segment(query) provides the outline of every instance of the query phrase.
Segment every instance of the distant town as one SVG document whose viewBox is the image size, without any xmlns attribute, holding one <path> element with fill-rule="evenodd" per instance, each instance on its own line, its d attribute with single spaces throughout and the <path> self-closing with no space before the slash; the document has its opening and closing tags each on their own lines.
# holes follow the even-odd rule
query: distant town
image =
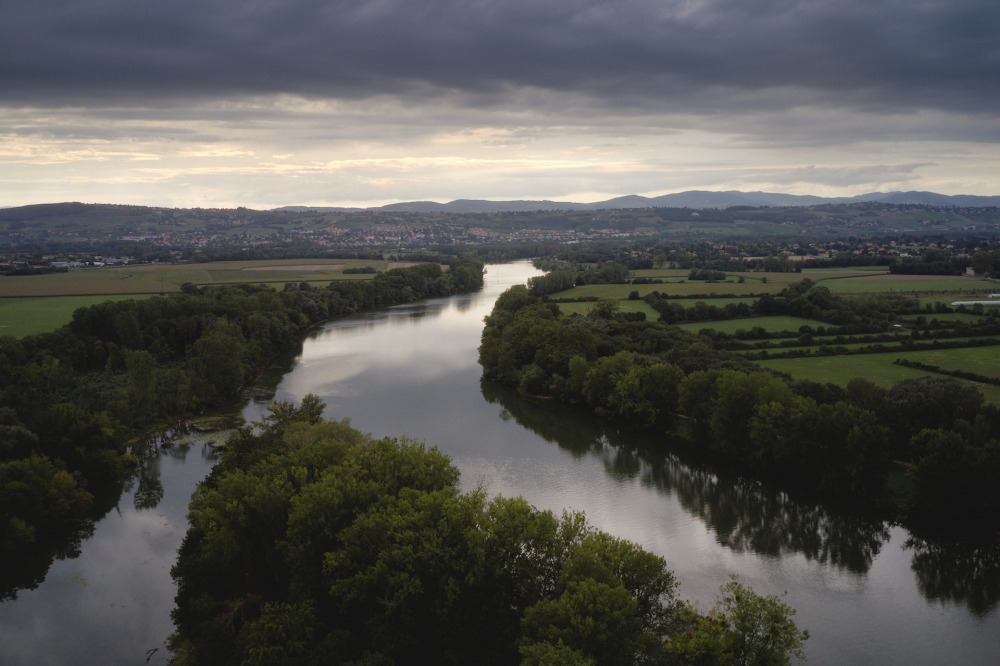
<svg viewBox="0 0 1000 666">
<path fill-rule="evenodd" d="M 388 210 L 339 211 L 319 210 L 183 209 L 67 203 L 0 209 L 0 261 L 6 274 L 47 268 L 52 270 L 146 262 L 184 261 L 271 256 L 413 254 L 468 247 L 522 247 L 527 256 L 540 254 L 538 246 L 565 246 L 611 243 L 651 247 L 661 244 L 711 245 L 713 254 L 743 260 L 781 254 L 798 260 L 853 256 L 880 257 L 884 262 L 921 256 L 930 247 L 960 258 L 988 248 L 1000 232 L 1000 208 L 871 203 L 784 207 L 664 208 L 467 213 L 411 212 Z"/>
</svg>

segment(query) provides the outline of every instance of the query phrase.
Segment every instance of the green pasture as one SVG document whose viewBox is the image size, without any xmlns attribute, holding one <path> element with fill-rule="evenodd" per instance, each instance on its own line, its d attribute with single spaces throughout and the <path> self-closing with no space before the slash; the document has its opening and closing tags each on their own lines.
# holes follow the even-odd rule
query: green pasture
<svg viewBox="0 0 1000 666">
<path fill-rule="evenodd" d="M 639 277 L 653 279 L 661 279 L 675 281 L 681 279 L 686 279 L 690 271 L 686 269 L 639 269 L 635 270 L 630 273 L 630 277 Z"/>
<path fill-rule="evenodd" d="M 621 312 L 644 312 L 648 321 L 655 321 L 659 318 L 659 313 L 642 300 L 631 300 L 625 299 L 619 301 Z M 585 315 L 589 314 L 596 302 L 573 302 L 569 303 L 557 303 L 561 313 L 565 315 L 576 314 Z"/>
<path fill-rule="evenodd" d="M 897 354 L 897 358 L 934 365 L 946 370 L 959 370 L 996 378 L 1000 378 L 1000 346 L 992 347 L 970 347 L 953 349 L 931 350 L 915 352 L 901 352 Z"/>
<path fill-rule="evenodd" d="M 371 274 L 344 274 L 343 270 L 350 267 L 373 266 L 378 270 L 384 270 L 390 266 L 386 261 L 325 259 L 292 259 L 288 260 L 274 260 L 128 266 L 76 269 L 68 272 L 31 276 L 12 276 L 0 278 L 0 297 L 26 297 L 82 295 L 141 294 L 166 293 L 180 291 L 180 285 L 188 282 L 201 286 L 223 284 L 248 283 L 326 282 L 345 279 L 371 279 Z"/>
<path fill-rule="evenodd" d="M 723 282 L 689 281 L 671 281 L 658 284 L 595 284 L 579 286 L 553 294 L 551 298 L 626 298 L 631 291 L 638 291 L 641 297 L 655 291 L 665 295 L 682 296 L 725 294 L 736 296 L 763 293 L 777 293 L 789 283 L 781 284 L 771 281 L 764 283 L 759 280 L 747 278 L 744 283 L 739 283 L 732 277 Z"/>
<path fill-rule="evenodd" d="M 737 353 L 746 354 L 763 351 L 776 354 L 790 352 L 811 351 L 818 356 L 823 342 L 827 348 L 842 347 L 847 350 L 856 350 L 879 345 L 890 350 L 897 348 L 900 354 L 909 353 L 924 354 L 926 353 L 952 351 L 952 350 L 902 351 L 901 341 L 879 342 L 852 342 L 840 344 L 828 339 L 817 340 L 815 344 L 806 346 L 799 345 L 783 347 L 776 344 L 790 339 L 772 338 L 772 345 L 745 350 L 737 350 Z M 959 344 L 982 340 L 983 336 L 976 337 L 950 338 L 944 341 L 951 344 Z M 986 351 L 987 354 L 992 353 L 1000 355 L 1000 347 L 978 347 L 980 352 L 992 349 L 992 352 Z M 930 341 L 920 340 L 919 344 L 929 344 Z M 929 361 L 921 361 L 925 363 L 940 365 Z M 966 370 L 975 371 L 971 368 L 960 368 Z M 951 367 L 947 369 L 959 369 Z"/>
<path fill-rule="evenodd" d="M 827 268 L 803 268 L 800 275 L 812 279 L 820 279 L 850 277 L 862 277 L 874 274 L 884 274 L 888 273 L 888 268 L 885 264 L 881 266 L 865 266 L 849 267 Z"/>
<path fill-rule="evenodd" d="M 274 260 L 102 267 L 75 269 L 67 272 L 28 276 L 0 276 L 0 335 L 22 336 L 53 330 L 70 321 L 72 312 L 78 308 L 105 301 L 177 292 L 185 282 L 202 286 L 245 283 L 267 283 L 279 288 L 288 282 L 325 284 L 334 280 L 371 279 L 373 274 L 343 274 L 345 268 L 371 266 L 383 271 L 394 266 L 385 261 L 345 259 L 283 259 Z"/>
<path fill-rule="evenodd" d="M 129 295 L 105 295 L 103 296 L 68 296 L 0 299 L 0 336 L 7 335 L 19 338 L 30 335 L 51 331 L 70 322 L 74 311 L 79 308 L 111 300 L 117 301 L 136 297 Z"/>
<path fill-rule="evenodd" d="M 769 332 L 781 332 L 786 331 L 797 332 L 801 326 L 808 326 L 815 328 L 825 324 L 810 319 L 788 316 L 764 316 L 717 321 L 689 322 L 677 325 L 682 329 L 695 332 L 705 329 L 709 329 L 733 335 L 738 330 L 749 330 L 755 327 L 760 327 Z"/>
<path fill-rule="evenodd" d="M 929 294 L 952 294 L 961 295 L 990 293 L 992 283 L 980 278 L 961 276 L 919 276 L 883 274 L 863 277 L 849 277 L 827 278 L 818 283 L 835 293 L 845 295 L 895 292 L 914 295 Z"/>
<path fill-rule="evenodd" d="M 751 306 L 757 299 L 756 297 L 714 297 L 712 298 L 691 298 L 671 299 L 669 302 L 678 304 L 685 308 L 693 307 L 696 303 L 701 302 L 711 306 L 723 307 L 728 304 L 744 303 Z"/>
<path fill-rule="evenodd" d="M 650 269 L 633 271 L 632 277 L 664 280 L 659 284 L 598 284 L 578 286 L 555 294 L 554 298 L 626 298 L 629 292 L 636 290 L 642 297 L 654 290 L 666 295 L 680 296 L 730 294 L 736 297 L 748 294 L 777 293 L 787 286 L 808 278 L 838 294 L 847 295 L 877 294 L 894 292 L 926 296 L 945 295 L 940 300 L 949 303 L 956 298 L 984 297 L 989 293 L 997 291 L 996 285 L 979 278 L 960 276 L 916 276 L 888 274 L 883 266 L 843 269 L 806 269 L 799 273 L 771 273 L 759 272 L 727 273 L 726 281 L 714 282 L 686 279 L 690 271 L 677 269 Z"/>
<path fill-rule="evenodd" d="M 797 379 L 803 378 L 845 386 L 850 379 L 857 377 L 867 378 L 880 386 L 887 388 L 897 381 L 932 374 L 920 370 L 893 364 L 894 359 L 902 358 L 945 367 L 938 354 L 943 354 L 952 359 L 963 359 L 963 352 L 977 352 L 984 355 L 1000 353 L 1000 347 L 918 351 L 920 352 L 891 352 L 875 354 L 863 354 L 844 356 L 818 356 L 788 359 L 770 359 L 756 362 L 763 367 L 785 373 Z M 976 382 L 968 382 L 981 391 L 989 402 L 1000 405 L 1000 387 Z M 985 375 L 990 373 L 978 372 Z"/>
<path fill-rule="evenodd" d="M 923 316 L 929 322 L 936 320 L 940 322 L 954 322 L 977 323 L 983 320 L 982 316 L 969 313 L 930 313 L 932 314 L 914 315 L 909 315 L 900 317 L 900 321 L 911 324 L 915 323 L 918 316 Z"/>
</svg>

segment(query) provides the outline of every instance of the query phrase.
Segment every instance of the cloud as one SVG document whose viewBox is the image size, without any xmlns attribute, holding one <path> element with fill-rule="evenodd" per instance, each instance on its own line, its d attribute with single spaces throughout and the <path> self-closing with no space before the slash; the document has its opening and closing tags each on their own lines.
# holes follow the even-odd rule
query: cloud
<svg viewBox="0 0 1000 666">
<path fill-rule="evenodd" d="M 0 35 L 0 98 L 10 104 L 42 106 L 114 100 L 124 105 L 156 100 L 287 94 L 324 99 L 366 99 L 385 94 L 407 99 L 463 96 L 465 107 L 502 105 L 514 91 L 535 91 L 537 97 L 572 95 L 594 104 L 670 112 L 726 113 L 822 104 L 878 112 L 923 109 L 992 113 L 1000 97 L 1000 6 L 991 0 L 838 0 L 710 0 L 694 1 L 504 0 L 286 0 L 176 0 L 164 2 L 48 0 L 41 2 L 14 1 L 6 5 Z"/>
<path fill-rule="evenodd" d="M 859 193 L 883 185 L 992 195 L 1000 185 L 1000 85 L 1000 6 L 993 0 L 484 0 L 174 0 L 165 3 L 146 0 L 6 0 L 0 25 L 0 205 L 71 199 L 188 205 L 279 205 L 288 203 L 470 198 L 564 198 L 573 193 L 593 193 L 592 200 L 630 193 L 656 194 L 685 189 L 767 188 L 828 194 Z"/>
</svg>

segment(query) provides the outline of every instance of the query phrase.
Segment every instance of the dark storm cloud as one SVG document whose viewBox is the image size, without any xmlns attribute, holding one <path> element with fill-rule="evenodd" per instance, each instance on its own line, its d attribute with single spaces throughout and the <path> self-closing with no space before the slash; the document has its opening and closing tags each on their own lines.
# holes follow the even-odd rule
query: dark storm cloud
<svg viewBox="0 0 1000 666">
<path fill-rule="evenodd" d="M 744 106 L 759 109 L 822 105 L 881 111 L 917 108 L 993 114 L 1000 97 L 1000 5 L 994 0 L 634 0 L 603 2 L 592 0 L 166 0 L 3 0 L 0 4 L 0 102 L 39 105 L 111 103 L 145 105 L 150 101 L 287 93 L 328 98 L 364 98 L 383 94 L 415 99 L 458 94 L 466 106 L 498 104 L 514 91 L 526 89 L 567 93 L 584 100 L 633 109 L 730 113 Z"/>
</svg>

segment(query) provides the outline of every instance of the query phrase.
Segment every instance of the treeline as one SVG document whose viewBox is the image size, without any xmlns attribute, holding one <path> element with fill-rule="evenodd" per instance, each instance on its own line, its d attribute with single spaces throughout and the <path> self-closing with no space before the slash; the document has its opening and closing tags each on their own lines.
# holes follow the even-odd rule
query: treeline
<svg viewBox="0 0 1000 666">
<path fill-rule="evenodd" d="M 840 498 L 862 498 L 869 503 L 904 502 L 912 518 L 955 528 L 965 515 L 980 534 L 1000 527 L 1000 488 L 994 482 L 1000 472 L 1000 410 L 988 404 L 974 387 L 949 378 L 923 378 L 903 381 L 886 390 L 865 379 L 851 380 L 846 389 L 833 385 L 783 379 L 676 327 L 597 316 L 611 311 L 597 308 L 588 316 L 560 317 L 556 307 L 532 295 L 521 285 L 502 294 L 486 321 L 479 357 L 487 378 L 517 388 L 523 394 L 551 397 L 588 406 L 598 414 L 623 418 L 643 425 L 677 429 L 693 446 L 755 472 Z M 887 480 L 894 459 L 908 465 L 913 495 L 889 498 Z M 970 507 L 988 507 L 986 521 L 971 517 Z"/>
<path fill-rule="evenodd" d="M 337 281 L 322 289 L 304 283 L 279 292 L 264 286 L 243 285 L 206 288 L 185 285 L 184 293 L 138 300 L 108 302 L 76 310 L 70 324 L 54 332 L 20 339 L 0 336 L 0 552 L 6 556 L 36 542 L 42 533 L 72 524 L 86 516 L 95 491 L 116 486 L 127 464 L 126 441 L 144 428 L 187 413 L 228 404 L 237 398 L 242 387 L 261 369 L 297 349 L 307 328 L 332 317 L 382 306 L 479 289 L 483 281 L 483 262 L 469 256 L 453 260 L 447 273 L 436 263 L 388 271 L 369 281 Z"/>
<path fill-rule="evenodd" d="M 900 258 L 890 264 L 889 269 L 890 273 L 895 274 L 925 275 L 962 275 L 970 262 L 968 255 L 956 255 L 946 250 L 931 248 L 923 251 L 920 257 L 914 258 Z"/>
<path fill-rule="evenodd" d="M 802 655 L 803 633 L 792 622 L 794 611 L 776 597 L 761 597 L 734 579 L 724 586 L 711 614 L 703 615 L 677 599 L 677 582 L 662 558 L 589 526 L 581 513 L 557 517 L 529 506 L 523 499 L 489 498 L 483 491 L 459 492 L 457 469 L 438 450 L 408 440 L 374 439 L 340 422 L 322 421 L 323 403 L 307 395 L 300 406 L 276 402 L 262 423 L 242 428 L 227 442 L 223 456 L 193 496 L 189 526 L 172 573 L 178 585 L 174 618 L 177 629 L 169 644 L 178 665 L 366 663 L 501 664 L 784 664 Z"/>
</svg>

